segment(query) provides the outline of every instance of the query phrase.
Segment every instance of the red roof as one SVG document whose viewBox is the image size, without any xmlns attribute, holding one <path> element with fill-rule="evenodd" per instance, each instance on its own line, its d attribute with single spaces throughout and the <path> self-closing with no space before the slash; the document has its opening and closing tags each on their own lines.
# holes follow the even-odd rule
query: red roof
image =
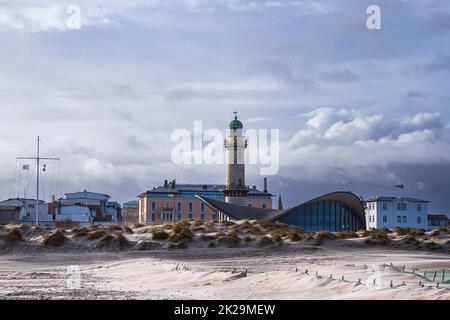
<svg viewBox="0 0 450 320">
<path fill-rule="evenodd" d="M 449 220 L 449 219 L 446 215 L 440 214 L 429 214 L 428 216 L 428 220 L 438 220 L 440 221 L 445 220 Z"/>
</svg>

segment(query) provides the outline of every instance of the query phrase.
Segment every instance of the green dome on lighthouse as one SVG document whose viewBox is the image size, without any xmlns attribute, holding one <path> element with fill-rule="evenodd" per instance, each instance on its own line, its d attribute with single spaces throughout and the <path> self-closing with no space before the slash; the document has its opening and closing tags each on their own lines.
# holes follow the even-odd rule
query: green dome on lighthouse
<svg viewBox="0 0 450 320">
<path fill-rule="evenodd" d="M 231 130 L 243 129 L 243 125 L 241 121 L 237 119 L 237 114 L 235 111 L 235 119 L 231 121 L 229 126 Z"/>
</svg>

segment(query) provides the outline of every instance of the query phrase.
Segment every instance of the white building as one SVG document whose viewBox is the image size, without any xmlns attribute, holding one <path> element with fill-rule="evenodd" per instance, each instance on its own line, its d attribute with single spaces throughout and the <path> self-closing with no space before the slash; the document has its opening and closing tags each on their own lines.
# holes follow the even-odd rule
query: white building
<svg viewBox="0 0 450 320">
<path fill-rule="evenodd" d="M 21 223 L 35 224 L 36 220 L 36 200 L 32 199 L 19 199 L 23 202 L 23 206 L 20 211 L 19 215 Z M 48 205 L 44 200 L 39 200 L 38 211 L 39 216 L 38 217 L 39 224 L 44 225 L 51 225 L 53 222 L 53 215 L 49 215 L 48 210 Z"/>
<path fill-rule="evenodd" d="M 403 197 L 398 198 L 394 197 L 373 197 L 375 198 L 366 201 L 365 217 L 366 215 L 366 225 L 367 229 L 375 228 L 378 229 L 398 227 L 408 227 L 428 230 L 428 205 L 429 201 L 422 200 L 413 198 Z"/>
</svg>

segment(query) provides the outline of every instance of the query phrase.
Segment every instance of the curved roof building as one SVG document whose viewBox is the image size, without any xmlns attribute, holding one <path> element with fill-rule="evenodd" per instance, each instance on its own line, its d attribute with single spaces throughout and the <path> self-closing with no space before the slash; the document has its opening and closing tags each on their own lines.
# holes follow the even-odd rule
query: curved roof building
<svg viewBox="0 0 450 320">
<path fill-rule="evenodd" d="M 205 198 L 199 196 L 197 197 L 218 214 L 219 220 L 233 220 L 254 219 L 278 221 L 298 226 L 308 231 L 355 231 L 365 229 L 365 223 L 364 206 L 361 200 L 354 194 L 350 192 L 334 192 L 316 198 L 288 209 L 264 209 L 245 206 L 229 203 L 216 199 Z"/>
</svg>

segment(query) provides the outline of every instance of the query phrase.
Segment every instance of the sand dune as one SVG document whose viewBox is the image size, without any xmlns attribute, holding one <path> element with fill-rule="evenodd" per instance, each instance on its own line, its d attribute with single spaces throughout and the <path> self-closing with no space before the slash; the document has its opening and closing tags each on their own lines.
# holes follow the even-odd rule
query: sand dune
<svg viewBox="0 0 450 320">
<path fill-rule="evenodd" d="M 239 223 L 186 223 L 161 226 L 137 226 L 130 230 L 116 226 L 83 228 L 47 229 L 11 225 L 0 228 L 0 299 L 32 299 L 36 298 L 65 299 L 292 299 L 450 299 L 450 285 L 433 282 L 423 278 L 423 270 L 450 269 L 449 238 L 448 229 L 432 232 L 409 230 L 369 231 L 350 234 L 311 233 L 284 225 L 250 221 Z M 67 282 L 74 274 L 68 267 L 75 265 L 80 269 L 81 288 L 71 288 Z"/>
</svg>

